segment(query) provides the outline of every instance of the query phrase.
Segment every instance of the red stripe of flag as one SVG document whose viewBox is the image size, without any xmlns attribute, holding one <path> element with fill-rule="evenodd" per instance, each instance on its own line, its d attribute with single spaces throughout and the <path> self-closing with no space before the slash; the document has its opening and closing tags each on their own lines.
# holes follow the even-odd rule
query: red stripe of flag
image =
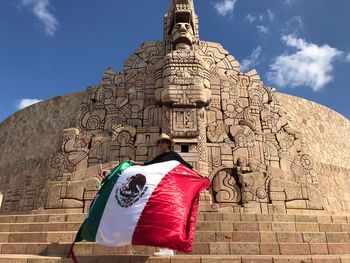
<svg viewBox="0 0 350 263">
<path fill-rule="evenodd" d="M 135 245 L 145 245 L 172 249 L 186 253 L 191 253 L 192 249 L 196 225 L 196 220 L 198 211 L 199 195 L 201 191 L 209 188 L 209 179 L 202 177 L 192 170 L 181 164 L 180 164 L 166 175 L 152 194 L 141 215 L 133 235 L 132 243 Z"/>
</svg>

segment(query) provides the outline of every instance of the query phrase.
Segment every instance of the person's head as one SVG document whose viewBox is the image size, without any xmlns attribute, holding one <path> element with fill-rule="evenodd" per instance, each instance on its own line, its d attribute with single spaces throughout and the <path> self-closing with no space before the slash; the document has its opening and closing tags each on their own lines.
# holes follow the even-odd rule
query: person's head
<svg viewBox="0 0 350 263">
<path fill-rule="evenodd" d="M 161 153 L 163 153 L 171 150 L 172 148 L 172 139 L 166 134 L 161 134 L 158 140 L 157 141 L 157 145 L 160 152 Z"/>
</svg>

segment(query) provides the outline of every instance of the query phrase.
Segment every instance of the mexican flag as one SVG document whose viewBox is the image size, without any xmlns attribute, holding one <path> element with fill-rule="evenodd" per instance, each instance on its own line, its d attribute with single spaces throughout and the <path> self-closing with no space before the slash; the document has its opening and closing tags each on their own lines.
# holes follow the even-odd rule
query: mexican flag
<svg viewBox="0 0 350 263">
<path fill-rule="evenodd" d="M 95 198 L 89 213 L 86 218 L 77 235 L 76 242 L 83 241 L 95 242 L 108 247 L 117 247 L 129 245 L 142 245 L 173 249 L 181 252 L 190 253 L 192 249 L 198 210 L 199 195 L 202 190 L 209 188 L 209 180 L 202 177 L 197 173 L 177 161 L 168 161 L 145 166 L 134 166 L 129 162 L 125 162 L 113 169 Z"/>
</svg>

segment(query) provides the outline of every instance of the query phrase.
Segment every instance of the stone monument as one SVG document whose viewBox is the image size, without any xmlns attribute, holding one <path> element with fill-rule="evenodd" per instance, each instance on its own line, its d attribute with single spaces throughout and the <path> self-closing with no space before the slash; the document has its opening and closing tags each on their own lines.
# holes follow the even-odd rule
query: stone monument
<svg viewBox="0 0 350 263">
<path fill-rule="evenodd" d="M 164 17 L 164 40 L 144 44 L 126 60 L 123 72 L 107 69 L 98 85 L 89 87 L 84 91 L 55 98 L 37 104 L 16 113 L 0 124 L 0 263 L 69 263 L 66 255 L 98 189 L 100 183 L 113 167 L 125 160 L 147 161 L 157 155 L 156 141 L 161 131 L 172 135 L 175 142 L 175 150 L 212 182 L 210 190 L 202 194 L 192 256 L 177 255 L 173 257 L 155 258 L 151 256 L 156 248 L 140 247 L 105 248 L 95 243 L 81 242 L 74 246 L 80 263 L 135 262 L 153 263 L 348 263 L 350 258 L 350 121 L 334 111 L 310 101 L 279 93 L 264 85 L 255 69 L 245 73 L 241 72 L 239 62 L 219 44 L 200 40 L 199 23 L 192 0 L 172 0 L 169 12 Z"/>
</svg>

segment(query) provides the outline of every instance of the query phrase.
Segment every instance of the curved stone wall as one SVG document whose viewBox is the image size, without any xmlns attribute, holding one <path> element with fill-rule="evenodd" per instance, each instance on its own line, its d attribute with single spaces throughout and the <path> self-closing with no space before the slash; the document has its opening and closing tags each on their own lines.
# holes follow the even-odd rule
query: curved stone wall
<svg viewBox="0 0 350 263">
<path fill-rule="evenodd" d="M 324 163 L 339 166 L 350 169 L 350 121 L 338 113 L 324 106 L 308 100 L 280 93 L 278 93 L 278 99 L 284 107 L 291 121 L 292 128 L 293 128 L 301 132 L 304 136 L 304 142 L 308 150 L 313 156 L 315 160 Z"/>
<path fill-rule="evenodd" d="M 288 114 L 293 129 L 300 131 L 303 135 L 304 143 L 309 153 L 313 156 L 315 163 L 315 170 L 318 177 L 320 189 L 324 197 L 325 208 L 330 211 L 350 211 L 350 121 L 338 113 L 326 107 L 308 100 L 284 94 L 279 93 L 278 98 Z"/>
<path fill-rule="evenodd" d="M 0 124 L 0 190 L 4 195 L 3 211 L 32 209 L 34 203 L 41 203 L 39 200 L 45 184 L 49 176 L 48 169 L 49 156 L 61 147 L 62 139 L 62 130 L 75 125 L 75 115 L 79 108 L 85 92 L 81 92 L 53 98 L 31 106 L 20 111 L 12 115 Z M 11 200 L 11 202 L 6 203 L 6 200 Z"/>
</svg>

